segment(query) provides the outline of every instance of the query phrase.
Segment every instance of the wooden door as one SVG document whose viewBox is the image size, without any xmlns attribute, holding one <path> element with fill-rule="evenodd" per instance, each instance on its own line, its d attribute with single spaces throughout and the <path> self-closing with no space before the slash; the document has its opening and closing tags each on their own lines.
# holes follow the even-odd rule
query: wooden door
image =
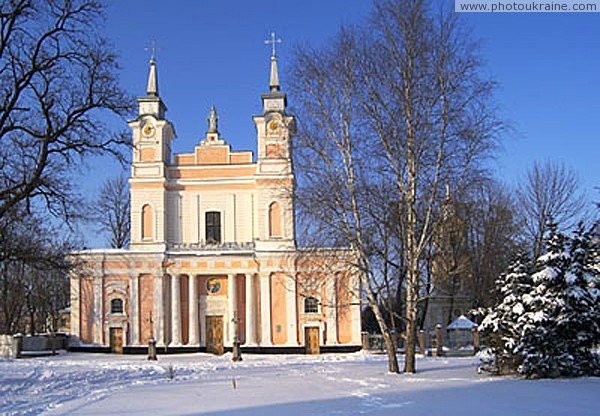
<svg viewBox="0 0 600 416">
<path fill-rule="evenodd" d="M 112 353 L 121 354 L 123 353 L 123 328 L 110 328 L 110 349 Z"/>
<path fill-rule="evenodd" d="M 319 354 L 320 352 L 319 327 L 305 327 L 305 345 L 307 354 Z"/>
<path fill-rule="evenodd" d="M 223 335 L 223 316 L 206 316 L 206 342 L 207 352 L 208 352 L 220 355 L 224 354 Z"/>
</svg>

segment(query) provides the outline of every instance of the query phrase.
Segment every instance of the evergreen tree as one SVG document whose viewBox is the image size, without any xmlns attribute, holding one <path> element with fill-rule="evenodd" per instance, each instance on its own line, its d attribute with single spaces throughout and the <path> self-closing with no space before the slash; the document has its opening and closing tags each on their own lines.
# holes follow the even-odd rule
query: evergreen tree
<svg viewBox="0 0 600 416">
<path fill-rule="evenodd" d="M 508 271 L 498 279 L 499 302 L 491 309 L 480 327 L 490 346 L 495 370 L 499 372 L 516 371 L 528 377 L 562 377 L 600 374 L 600 359 L 593 349 L 600 344 L 600 291 L 598 287 L 598 240 L 580 226 L 572 238 L 556 232 L 556 227 L 551 227 L 550 235 L 545 241 L 546 251 L 537 261 L 534 274 L 530 275 L 527 263 L 522 257 L 512 264 Z"/>
<path fill-rule="evenodd" d="M 484 361 L 482 368 L 497 373 L 504 373 L 513 369 L 520 363 L 519 356 L 515 354 L 515 349 L 519 343 L 521 331 L 519 324 L 519 319 L 525 311 L 522 299 L 523 295 L 530 292 L 532 285 L 531 277 L 528 272 L 532 266 L 527 254 L 520 254 L 509 266 L 506 272 L 496 280 L 496 291 L 498 295 L 499 303 L 490 309 L 479 328 L 488 345 L 490 358 Z"/>
<path fill-rule="evenodd" d="M 562 373 L 562 366 L 570 360 L 570 355 L 563 347 L 563 335 L 557 325 L 561 311 L 565 309 L 564 294 L 566 287 L 565 275 L 570 261 L 566 248 L 566 237 L 562 234 L 555 232 L 555 228 L 551 228 L 551 233 L 546 243 L 547 252 L 538 258 L 536 266 L 537 272 L 532 275 L 533 286 L 531 292 L 522 296 L 525 312 L 519 319 L 519 325 L 522 329 L 520 342 L 514 351 L 522 357 L 522 363 L 518 368 L 519 372 L 529 377 L 556 377 Z"/>
<path fill-rule="evenodd" d="M 530 295 L 525 298 L 530 310 L 522 316 L 523 332 L 520 345 L 517 349 L 523 356 L 523 362 L 518 371 L 529 377 L 542 377 L 575 376 L 600 374 L 600 363 L 593 349 L 600 341 L 600 324 L 599 291 L 596 287 L 597 276 L 592 263 L 595 257 L 594 244 L 590 234 L 581 225 L 572 239 L 552 231 L 547 243 L 547 253 L 538 259 L 539 271 L 532 276 L 535 287 Z"/>
</svg>

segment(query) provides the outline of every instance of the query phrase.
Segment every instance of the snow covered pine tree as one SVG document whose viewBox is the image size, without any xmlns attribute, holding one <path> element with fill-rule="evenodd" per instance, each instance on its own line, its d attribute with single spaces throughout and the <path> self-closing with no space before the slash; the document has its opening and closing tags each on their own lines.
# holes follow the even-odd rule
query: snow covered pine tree
<svg viewBox="0 0 600 416">
<path fill-rule="evenodd" d="M 496 281 L 496 290 L 498 297 L 498 303 L 490 310 L 482 322 L 479 329 L 484 338 L 487 349 L 482 351 L 482 358 L 481 369 L 498 374 L 512 372 L 521 364 L 520 356 L 514 352 L 519 343 L 522 330 L 519 323 L 519 319 L 525 311 L 522 301 L 522 296 L 530 292 L 532 287 L 532 281 L 529 272 L 532 263 L 526 254 L 520 254 L 509 266 L 506 272 L 501 275 Z"/>
<path fill-rule="evenodd" d="M 562 377 L 600 374 L 600 361 L 593 349 L 600 343 L 600 292 L 598 288 L 598 273 L 593 264 L 597 259 L 597 242 L 580 226 L 571 239 L 552 228 L 546 243 L 546 253 L 539 257 L 536 264 L 536 272 L 531 275 L 531 286 L 527 289 L 527 269 L 512 267 L 504 277 L 505 287 L 500 287 L 500 299 L 482 323 L 481 330 L 488 336 L 492 352 L 496 358 L 496 369 L 501 372 L 515 370 L 528 377 Z M 526 284 L 516 286 L 513 279 L 518 279 Z"/>
</svg>

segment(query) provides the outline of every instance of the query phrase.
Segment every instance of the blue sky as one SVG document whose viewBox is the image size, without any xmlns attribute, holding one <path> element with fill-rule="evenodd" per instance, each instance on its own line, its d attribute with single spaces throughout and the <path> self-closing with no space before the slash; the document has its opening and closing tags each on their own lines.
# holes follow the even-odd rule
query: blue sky
<svg viewBox="0 0 600 416">
<path fill-rule="evenodd" d="M 282 89 L 286 91 L 286 70 L 294 45 L 307 43 L 318 46 L 334 35 L 341 23 L 356 23 L 367 17 L 372 2 L 364 0 L 243 1 L 193 0 L 167 2 L 155 0 L 107 0 L 106 32 L 121 55 L 122 86 L 135 96 L 144 95 L 149 55 L 144 49 L 154 38 L 159 49 L 157 56 L 160 95 L 168 106 L 167 117 L 174 123 L 178 137 L 172 149 L 176 152 L 189 152 L 207 130 L 206 118 L 211 104 L 216 106 L 220 117 L 219 131 L 236 150 L 255 150 L 255 133 L 251 116 L 261 111 L 260 93 L 267 92 L 270 49 L 264 42 L 273 30 L 284 40 L 278 51 Z M 481 52 L 487 62 L 486 69 L 500 84 L 496 97 L 503 116 L 511 122 L 515 130 L 503 138 L 503 148 L 493 166 L 499 178 L 511 185 L 524 174 L 534 160 L 562 160 L 576 171 L 591 200 L 600 200 L 600 194 L 593 186 L 600 186 L 599 151 L 600 126 L 600 13 L 498 13 L 471 13 L 462 15 L 472 28 L 473 36 L 481 40 Z M 92 160 L 90 170 L 84 174 L 85 192 L 92 195 L 107 176 L 114 175 L 116 169 L 110 161 Z"/>
</svg>

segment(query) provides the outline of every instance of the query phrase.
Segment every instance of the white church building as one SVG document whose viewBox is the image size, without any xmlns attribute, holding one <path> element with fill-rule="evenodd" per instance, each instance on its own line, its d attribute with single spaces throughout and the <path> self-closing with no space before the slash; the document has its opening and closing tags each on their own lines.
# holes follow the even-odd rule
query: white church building
<svg viewBox="0 0 600 416">
<path fill-rule="evenodd" d="M 86 250 L 73 253 L 72 260 L 76 266 L 71 275 L 71 340 L 77 348 L 131 352 L 144 349 L 151 338 L 156 340 L 159 351 L 205 351 L 219 353 L 231 348 L 236 338 L 247 352 L 296 352 L 351 351 L 361 349 L 360 277 L 354 266 L 354 254 L 348 249 L 300 249 L 296 246 L 294 212 L 294 176 L 290 146 L 295 127 L 294 117 L 286 113 L 287 97 L 280 89 L 277 59 L 272 55 L 269 92 L 262 95 L 263 112 L 252 117 L 257 133 L 257 156 L 250 151 L 233 151 L 220 134 L 216 110 L 211 107 L 206 136 L 187 153 L 171 155 L 171 145 L 176 136 L 173 123 L 166 118 L 167 108 L 159 94 L 156 61 L 151 58 L 146 94 L 138 99 L 138 117 L 128 123 L 134 137 L 130 184 L 131 210 L 131 241 L 129 249 Z"/>
</svg>

